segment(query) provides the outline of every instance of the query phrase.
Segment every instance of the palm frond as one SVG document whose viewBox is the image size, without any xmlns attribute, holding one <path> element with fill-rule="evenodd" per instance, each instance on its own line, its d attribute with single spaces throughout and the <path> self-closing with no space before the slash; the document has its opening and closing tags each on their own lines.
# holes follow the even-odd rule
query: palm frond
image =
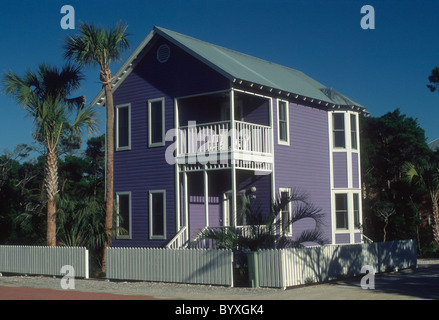
<svg viewBox="0 0 439 320">
<path fill-rule="evenodd" d="M 102 27 L 96 27 L 92 24 L 82 23 L 79 28 L 79 33 L 74 36 L 69 36 L 65 38 L 63 49 L 64 49 L 64 57 L 71 60 L 80 65 L 96 65 L 105 70 L 109 68 L 110 63 L 113 61 L 120 61 L 122 57 L 122 53 L 129 49 L 129 42 L 127 39 L 128 34 L 126 33 L 127 25 L 122 23 L 116 24 L 116 26 L 112 29 L 107 30 Z"/>
</svg>

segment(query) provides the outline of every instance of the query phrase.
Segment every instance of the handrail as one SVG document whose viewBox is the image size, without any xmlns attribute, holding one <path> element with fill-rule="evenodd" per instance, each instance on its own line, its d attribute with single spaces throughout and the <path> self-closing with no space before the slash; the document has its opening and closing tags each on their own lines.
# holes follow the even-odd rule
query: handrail
<svg viewBox="0 0 439 320">
<path fill-rule="evenodd" d="M 187 234 L 186 229 L 187 231 L 187 227 L 185 226 L 184 226 L 180 228 L 180 229 L 176 234 L 168 243 L 166 246 L 166 248 L 170 249 L 174 249 L 184 247 L 186 247 L 188 243 Z"/>
</svg>

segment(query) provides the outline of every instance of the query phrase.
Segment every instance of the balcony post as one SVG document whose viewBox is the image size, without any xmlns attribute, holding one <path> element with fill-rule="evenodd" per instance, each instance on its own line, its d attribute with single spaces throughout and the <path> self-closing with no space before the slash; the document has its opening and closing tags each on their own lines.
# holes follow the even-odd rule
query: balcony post
<svg viewBox="0 0 439 320">
<path fill-rule="evenodd" d="M 208 193 L 209 195 L 208 188 L 208 173 L 206 169 L 206 164 L 203 169 L 204 185 L 204 195 L 205 213 L 205 225 L 206 227 L 209 226 L 209 207 L 208 209 L 209 203 L 209 198 Z"/>
<path fill-rule="evenodd" d="M 231 89 L 230 94 L 230 119 L 231 141 L 231 159 L 230 157 L 231 165 L 231 172 L 232 178 L 231 176 L 232 188 L 232 221 L 228 223 L 233 227 L 237 226 L 236 225 L 237 202 L 236 195 L 237 191 L 236 184 L 236 171 L 235 154 L 234 149 L 235 151 L 235 131 L 234 120 L 235 122 L 234 116 L 235 112 L 234 111 L 234 91 L 235 90 Z"/>
</svg>

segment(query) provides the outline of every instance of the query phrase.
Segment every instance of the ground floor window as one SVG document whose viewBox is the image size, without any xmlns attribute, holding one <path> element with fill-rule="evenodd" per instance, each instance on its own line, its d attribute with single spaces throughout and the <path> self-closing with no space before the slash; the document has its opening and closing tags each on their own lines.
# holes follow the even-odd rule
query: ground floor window
<svg viewBox="0 0 439 320">
<path fill-rule="evenodd" d="M 149 192 L 149 225 L 150 239 L 166 239 L 166 190 L 154 190 Z"/>
<path fill-rule="evenodd" d="M 280 215 L 281 223 L 281 228 L 283 235 L 287 236 L 291 236 L 292 235 L 291 210 L 291 202 L 286 199 L 289 199 L 291 195 L 291 189 L 289 188 L 280 188 L 279 190 L 279 194 L 282 200 L 288 201 L 288 203 L 282 208 L 281 209 Z"/>
<path fill-rule="evenodd" d="M 360 194 L 357 192 L 349 192 L 345 193 L 335 193 L 335 222 L 337 230 L 347 230 L 351 228 L 350 223 L 353 223 L 353 229 L 359 229 L 361 225 L 361 217 L 360 210 L 361 212 L 360 203 Z"/>
<path fill-rule="evenodd" d="M 348 228 L 348 209 L 347 194 L 336 194 L 335 196 L 335 200 L 336 222 L 336 228 L 339 229 L 343 229 L 347 230 Z"/>
<path fill-rule="evenodd" d="M 117 192 L 116 195 L 116 202 L 117 212 L 116 223 L 117 227 L 116 232 L 116 239 L 131 239 L 131 192 Z"/>
</svg>

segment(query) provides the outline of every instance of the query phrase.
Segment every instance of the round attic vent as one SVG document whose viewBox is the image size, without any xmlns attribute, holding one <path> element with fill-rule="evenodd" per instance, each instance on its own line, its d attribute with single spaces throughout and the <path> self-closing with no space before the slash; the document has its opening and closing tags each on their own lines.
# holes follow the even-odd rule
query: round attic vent
<svg viewBox="0 0 439 320">
<path fill-rule="evenodd" d="M 167 62 L 170 56 L 170 48 L 168 45 L 164 44 L 161 44 L 157 50 L 157 59 L 160 63 L 164 63 Z"/>
</svg>

